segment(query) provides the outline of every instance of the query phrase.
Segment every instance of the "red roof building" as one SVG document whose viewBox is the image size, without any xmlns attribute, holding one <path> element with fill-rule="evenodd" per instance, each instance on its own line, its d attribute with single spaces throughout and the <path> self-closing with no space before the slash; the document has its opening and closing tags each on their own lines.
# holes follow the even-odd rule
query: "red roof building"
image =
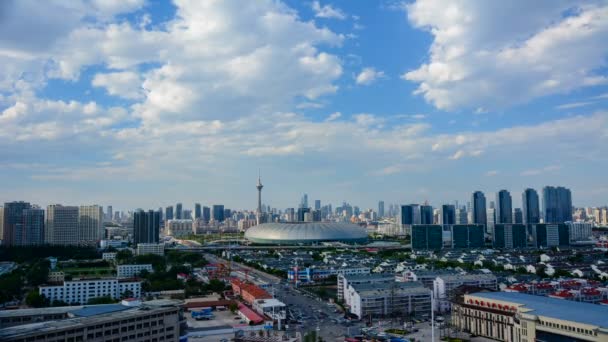
<svg viewBox="0 0 608 342">
<path fill-rule="evenodd" d="M 239 312 L 239 315 L 245 319 L 248 323 L 253 322 L 254 324 L 258 324 L 264 322 L 264 318 L 254 311 L 246 306 L 242 304 L 239 304 L 238 308 Z"/>
</svg>

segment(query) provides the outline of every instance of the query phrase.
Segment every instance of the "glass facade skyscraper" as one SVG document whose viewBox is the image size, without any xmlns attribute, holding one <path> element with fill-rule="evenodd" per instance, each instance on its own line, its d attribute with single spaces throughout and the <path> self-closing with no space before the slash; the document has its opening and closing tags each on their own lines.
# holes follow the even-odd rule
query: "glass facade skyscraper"
<svg viewBox="0 0 608 342">
<path fill-rule="evenodd" d="M 177 203 L 175 209 L 175 218 L 178 219 L 183 219 L 183 212 L 182 203 Z"/>
<path fill-rule="evenodd" d="M 147 211 L 139 210 L 134 213 L 134 221 L 133 236 L 135 244 L 142 243 L 159 243 L 160 220 L 161 212 L 151 210 Z"/>
<path fill-rule="evenodd" d="M 441 224 L 445 225 L 449 225 L 456 224 L 456 209 L 454 205 L 443 204 L 441 208 Z"/>
<path fill-rule="evenodd" d="M 512 209 L 512 199 L 510 193 L 506 190 L 500 190 L 496 195 L 496 205 L 497 203 L 496 212 L 496 223 L 512 223 L 513 218 Z"/>
<path fill-rule="evenodd" d="M 540 223 L 540 210 L 539 197 L 537 191 L 530 188 L 526 188 L 522 194 L 522 204 L 523 224 L 533 224 Z"/>
<path fill-rule="evenodd" d="M 544 223 L 563 223 L 568 221 L 572 221 L 572 204 L 571 191 L 564 187 L 559 187 L 547 186 L 543 188 L 543 207 Z"/>
<path fill-rule="evenodd" d="M 224 205 L 213 205 L 212 208 L 213 216 L 213 220 L 219 222 L 223 222 L 225 218 L 224 215 Z"/>
<path fill-rule="evenodd" d="M 200 203 L 195 203 L 195 213 L 194 218 L 196 219 L 200 219 L 202 214 L 201 205 Z"/>
<path fill-rule="evenodd" d="M 485 225 L 487 222 L 486 203 L 486 199 L 484 193 L 480 191 L 475 191 L 472 195 L 471 203 L 472 205 L 472 224 L 480 224 Z"/>
</svg>

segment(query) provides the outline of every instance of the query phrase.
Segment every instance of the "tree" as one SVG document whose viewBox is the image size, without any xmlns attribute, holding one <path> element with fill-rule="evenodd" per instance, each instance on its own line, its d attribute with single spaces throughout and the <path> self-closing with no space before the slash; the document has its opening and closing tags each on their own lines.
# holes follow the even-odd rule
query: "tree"
<svg viewBox="0 0 608 342">
<path fill-rule="evenodd" d="M 26 297 L 26 304 L 29 306 L 37 308 L 50 306 L 49 305 L 49 300 L 43 295 L 39 294 L 39 293 L 36 289 L 29 291 Z"/>
<path fill-rule="evenodd" d="M 132 291 L 127 289 L 128 290 L 126 290 L 121 294 L 121 298 L 131 298 L 133 297 L 133 293 Z"/>
<path fill-rule="evenodd" d="M 129 261 L 133 258 L 133 256 L 132 252 L 128 249 L 123 249 L 119 251 L 118 251 L 116 255 L 116 261 L 119 263 L 125 263 Z"/>
<path fill-rule="evenodd" d="M 47 281 L 48 277 L 50 264 L 48 260 L 40 260 L 32 265 L 26 274 L 26 278 L 29 285 L 33 286 L 37 286 L 43 284 Z"/>
<path fill-rule="evenodd" d="M 111 304 L 117 302 L 110 296 L 103 296 L 101 297 L 91 298 L 88 302 L 89 305 L 104 304 Z M 130 290 L 125 291 L 126 292 Z"/>
<path fill-rule="evenodd" d="M 236 303 L 232 302 L 231 302 L 228 307 L 228 308 L 234 315 L 238 309 L 238 305 Z"/>
</svg>

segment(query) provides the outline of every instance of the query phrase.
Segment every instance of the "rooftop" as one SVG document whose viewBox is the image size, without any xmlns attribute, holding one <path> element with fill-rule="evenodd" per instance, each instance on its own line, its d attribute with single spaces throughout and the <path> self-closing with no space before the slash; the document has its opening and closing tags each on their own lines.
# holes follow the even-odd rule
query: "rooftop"
<svg viewBox="0 0 608 342">
<path fill-rule="evenodd" d="M 388 279 L 395 279 L 395 275 L 391 273 L 373 273 L 371 274 L 363 274 L 343 275 L 343 277 L 349 282 L 361 280 L 367 280 Z"/>
<path fill-rule="evenodd" d="M 420 282 L 394 282 L 390 283 L 361 284 L 350 285 L 362 296 L 383 295 L 387 293 L 403 294 L 410 293 L 418 292 L 422 293 L 422 292 L 430 294 L 430 290 L 424 287 L 424 285 Z"/>
<path fill-rule="evenodd" d="M 582 323 L 597 326 L 604 328 L 608 328 L 608 307 L 594 304 L 572 301 L 566 301 L 542 296 L 538 296 L 514 292 L 486 292 L 471 294 L 474 296 L 482 298 L 498 300 L 516 303 L 521 305 L 531 310 L 526 313 L 569 321 Z"/>
</svg>

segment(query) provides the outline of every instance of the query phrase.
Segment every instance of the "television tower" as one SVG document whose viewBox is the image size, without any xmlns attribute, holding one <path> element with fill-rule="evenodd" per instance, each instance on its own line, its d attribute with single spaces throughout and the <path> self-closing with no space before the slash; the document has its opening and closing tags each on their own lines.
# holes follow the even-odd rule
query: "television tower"
<svg viewBox="0 0 608 342">
<path fill-rule="evenodd" d="M 262 208 L 262 202 L 261 197 L 263 186 L 261 182 L 261 177 L 259 173 L 257 184 L 256 187 L 258 191 L 258 204 L 256 212 L 257 225 L 261 224 Z"/>
</svg>

